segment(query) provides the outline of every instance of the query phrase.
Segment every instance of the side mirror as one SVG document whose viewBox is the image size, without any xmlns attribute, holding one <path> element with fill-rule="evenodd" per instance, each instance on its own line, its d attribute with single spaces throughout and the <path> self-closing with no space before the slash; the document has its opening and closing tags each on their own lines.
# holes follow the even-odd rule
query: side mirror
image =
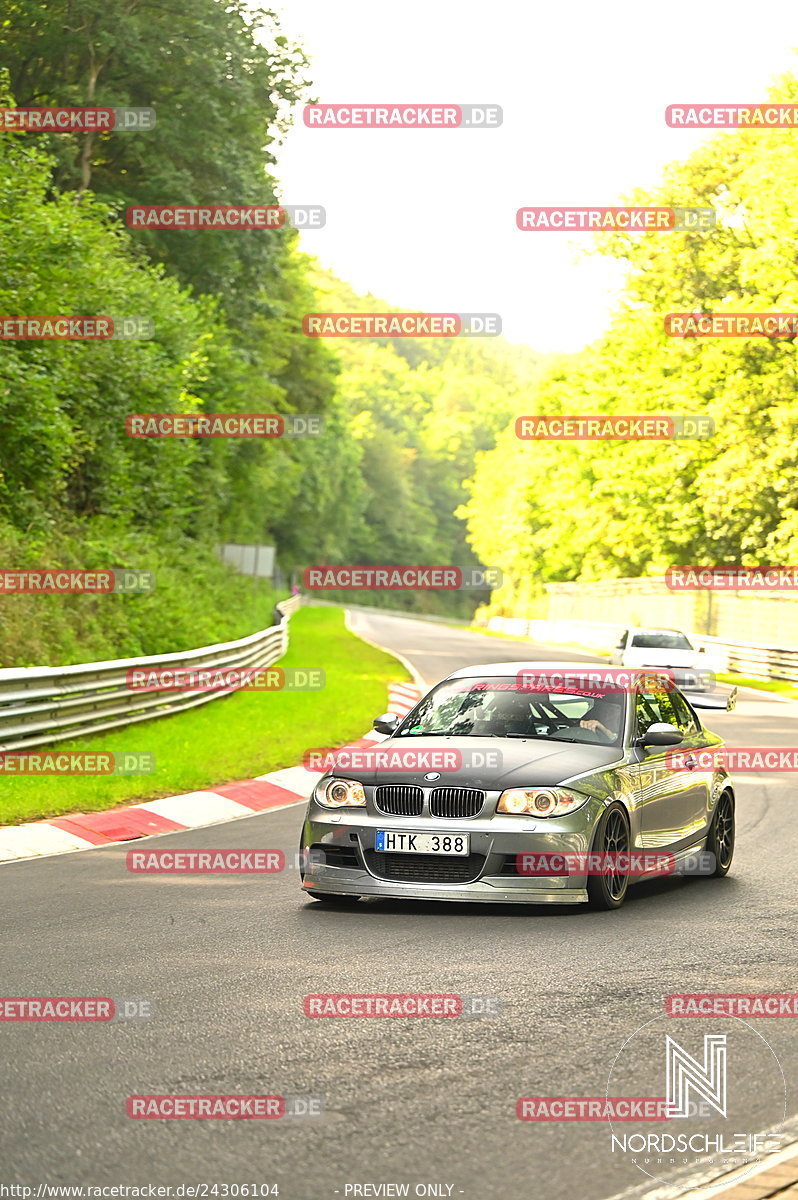
<svg viewBox="0 0 798 1200">
<path fill-rule="evenodd" d="M 643 736 L 638 740 L 638 744 L 645 746 L 674 746 L 682 743 L 683 736 L 680 730 L 674 725 L 663 722 L 656 722 L 651 725 Z"/>
<path fill-rule="evenodd" d="M 706 653 L 706 647 L 702 646 L 698 647 L 698 653 L 702 654 Z"/>
<path fill-rule="evenodd" d="M 400 722 L 400 718 L 397 714 L 387 713 L 377 718 L 373 721 L 373 727 L 377 732 L 388 735 L 394 734 Z"/>
</svg>

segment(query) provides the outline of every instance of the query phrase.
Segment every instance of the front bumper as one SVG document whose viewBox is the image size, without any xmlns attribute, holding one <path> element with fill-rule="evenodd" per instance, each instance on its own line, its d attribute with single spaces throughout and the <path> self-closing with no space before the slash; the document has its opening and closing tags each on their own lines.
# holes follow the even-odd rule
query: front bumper
<svg viewBox="0 0 798 1200">
<path fill-rule="evenodd" d="M 302 836 L 303 886 L 305 891 L 390 898 L 509 903 L 573 904 L 587 901 L 585 875 L 543 876 L 508 874 L 516 855 L 525 852 L 585 852 L 591 849 L 595 824 L 605 805 L 592 799 L 578 811 L 560 819 L 543 819 L 495 815 L 488 818 L 456 820 L 389 816 L 365 810 L 328 810 L 310 800 Z M 381 829 L 426 833 L 469 834 L 471 851 L 468 862 L 446 856 L 382 854 L 374 850 L 376 830 Z M 419 868 L 419 860 L 426 860 L 421 868 L 429 874 L 428 880 L 387 877 L 396 872 L 411 874 Z M 461 871 L 474 877 L 446 882 L 443 876 Z"/>
</svg>

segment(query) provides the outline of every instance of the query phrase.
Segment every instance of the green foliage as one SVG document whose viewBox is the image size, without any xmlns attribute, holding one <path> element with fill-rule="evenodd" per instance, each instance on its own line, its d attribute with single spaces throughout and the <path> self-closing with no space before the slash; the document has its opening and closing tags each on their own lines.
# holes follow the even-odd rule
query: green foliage
<svg viewBox="0 0 798 1200">
<path fill-rule="evenodd" d="M 325 412 L 331 400 L 334 363 L 326 348 L 301 335 L 301 314 L 313 305 L 305 260 L 295 251 L 295 234 L 233 235 L 250 244 L 243 262 L 221 247 L 227 281 L 192 272 L 190 258 L 180 258 L 178 234 L 171 255 L 136 245 L 107 195 L 63 190 L 79 182 L 67 165 L 85 150 L 86 139 L 13 133 L 0 136 L 0 312 L 9 315 L 144 315 L 154 322 L 155 336 L 149 341 L 76 342 L 7 341 L 0 344 L 0 518 L 5 566 L 121 565 L 129 559 L 159 575 L 154 597 L 5 597 L 0 606 L 0 661 L 4 666 L 154 653 L 240 636 L 271 622 L 271 602 L 252 600 L 252 584 L 218 564 L 214 547 L 223 540 L 271 542 L 303 483 L 308 450 L 298 441 L 138 440 L 126 436 L 125 417 L 134 412 Z M 24 93 L 26 102 L 154 103 L 114 85 L 103 96 L 79 90 L 86 61 L 69 40 L 61 58 L 39 5 L 12 5 L 0 31 L 19 88 L 29 67 L 39 91 Z M 274 93 L 255 125 L 227 104 L 215 127 L 204 100 L 192 109 L 200 124 L 179 118 L 211 155 L 228 141 L 230 200 L 246 159 L 260 201 L 266 136 L 263 114 L 278 125 L 277 106 L 294 93 L 283 51 L 275 55 L 254 44 L 252 63 L 235 66 L 220 40 L 217 55 L 232 65 L 219 86 L 232 87 L 236 72 L 259 71 L 260 88 Z M 145 156 L 146 134 L 120 134 L 90 146 L 95 182 L 102 184 L 106 149 L 124 141 L 125 165 L 115 167 L 127 200 L 146 198 L 157 158 L 170 159 L 164 146 Z M 193 42 L 200 7 L 213 19 L 233 20 L 234 7 L 201 0 L 167 41 L 153 28 L 147 35 L 161 59 L 161 87 L 176 86 L 169 46 Z M 86 35 L 85 17 L 91 8 L 122 55 L 131 53 L 119 4 L 111 10 L 72 4 L 67 34 Z M 310 543 L 325 513 L 313 508 L 304 531 Z M 191 149 L 186 160 L 201 178 L 203 159 Z M 0 103 L 15 103 L 2 77 Z M 163 135 L 178 117 L 173 113 L 157 127 Z M 206 243 L 212 259 L 220 245 L 210 234 Z M 100 54 L 100 37 L 89 54 Z"/>
<path fill-rule="evenodd" d="M 4 596 L 0 605 L 0 666 L 58 665 L 181 651 L 242 637 L 272 624 L 274 604 L 280 598 L 265 581 L 246 579 L 221 563 L 212 547 L 192 539 L 154 539 L 151 529 L 121 531 L 119 523 L 108 518 L 94 518 L 51 530 L 46 537 L 25 535 L 0 523 L 0 562 L 18 569 L 144 569 L 155 573 L 156 587 L 152 593 L 48 595 L 25 593 Z"/>
<path fill-rule="evenodd" d="M 542 378 L 525 411 L 538 414 L 649 413 L 707 414 L 715 420 L 716 435 L 707 441 L 647 442 L 519 442 L 509 428 L 479 460 L 465 509 L 472 544 L 478 556 L 505 568 L 514 581 L 495 601 L 506 610 L 534 612 L 544 581 L 660 574 L 671 564 L 793 562 L 798 554 L 798 484 L 794 434 L 798 414 L 795 340 L 672 338 L 665 336 L 663 316 L 672 311 L 798 312 L 798 168 L 792 131 L 740 131 L 718 137 L 669 170 L 657 192 L 635 194 L 629 203 L 714 207 L 719 225 L 708 232 L 612 236 L 600 242 L 603 251 L 625 259 L 629 269 L 624 301 L 607 334 L 591 348 L 556 365 Z M 773 91 L 773 99 L 796 101 L 798 80 L 786 76 Z"/>
<path fill-rule="evenodd" d="M 194 0 L 183 6 L 157 0 L 6 0 L 0 42 L 4 62 L 9 63 L 11 91 L 20 105 L 85 105 L 151 107 L 156 109 L 156 128 L 142 133 L 94 132 L 23 135 L 44 145 L 57 159 L 52 181 L 54 190 L 90 189 L 118 213 L 131 203 L 274 203 L 275 184 L 264 168 L 274 163 L 273 147 L 284 129 L 288 109 L 305 90 L 303 54 L 280 34 L 276 14 L 238 0 Z M 285 250 L 282 237 L 250 235 L 235 232 L 153 231 L 139 235 L 154 259 L 163 262 L 197 292 L 220 296 L 230 316 L 268 311 L 268 292 L 262 281 L 279 273 Z"/>
<path fill-rule="evenodd" d="M 455 513 L 466 498 L 464 482 L 472 472 L 475 454 L 492 446 L 512 413 L 521 410 L 527 390 L 541 369 L 541 359 L 526 347 L 514 347 L 500 339 L 451 339 L 376 338 L 343 340 L 334 344 L 340 367 L 335 401 L 346 427 L 343 441 L 339 431 L 330 454 L 354 457 L 360 469 L 348 475 L 352 512 L 345 558 L 329 559 L 367 565 L 396 564 L 479 566 L 481 560 L 466 545 L 464 520 Z M 391 592 L 360 595 L 364 602 L 431 612 L 470 614 L 481 597 L 467 594 Z M 329 273 L 317 269 L 314 278 L 318 290 L 317 311 L 402 311 L 370 295 L 361 297 Z"/>
<path fill-rule="evenodd" d="M 206 503 L 206 492 L 199 484 L 197 445 L 188 442 L 148 443 L 127 438 L 124 421 L 127 413 L 160 408 L 166 397 L 177 412 L 199 408 L 197 391 L 224 368 L 231 349 L 209 303 L 198 304 L 159 268 L 137 261 L 124 235 L 108 226 L 89 197 L 78 205 L 70 195 L 46 199 L 50 162 L 6 134 L 0 166 L 0 252 L 5 268 L 0 281 L 0 312 L 11 315 L 151 315 L 157 332 L 153 340 L 77 342 L 8 341 L 0 353 L 0 514 L 17 527 L 45 531 L 62 510 L 79 517 L 103 513 L 133 526 L 142 522 L 164 529 L 184 529 Z"/>
<path fill-rule="evenodd" d="M 157 572 L 160 586 L 153 597 L 5 597 L 0 608 L 0 655 L 5 665 L 155 652 L 237 635 L 254 619 L 247 583 L 217 565 L 214 547 L 222 541 L 274 542 L 284 571 L 322 562 L 477 565 L 456 511 L 476 453 L 491 446 L 539 366 L 532 352 L 496 343 L 390 339 L 330 345 L 302 334 L 303 313 L 325 307 L 385 311 L 385 302 L 353 293 L 298 252 L 295 231 L 128 231 L 123 214 L 129 204 L 275 202 L 279 192 L 271 170 L 290 107 L 307 94 L 304 55 L 281 34 L 275 15 L 237 0 L 196 0 L 182 9 L 154 0 L 8 0 L 0 27 L 0 51 L 9 67 L 0 81 L 3 104 L 154 107 L 157 125 L 147 132 L 9 133 L 0 136 L 0 312 L 10 315 L 145 316 L 155 324 L 152 340 L 72 343 L 8 341 L 0 344 L 0 524 L 6 565 L 132 565 Z M 129 438 L 125 417 L 146 412 L 319 414 L 324 421 L 322 437 L 267 441 Z M 371 599 L 468 614 L 479 596 L 394 594 Z"/>
<path fill-rule="evenodd" d="M 798 311 L 798 169 L 792 131 L 743 131 L 717 138 L 668 169 L 658 190 L 629 198 L 635 204 L 713 207 L 720 223 L 709 232 L 603 236 L 599 248 L 629 265 L 625 297 L 606 335 L 584 353 L 547 359 L 498 339 L 312 339 L 301 333 L 307 311 L 401 311 L 372 295 L 360 295 L 297 251 L 295 231 L 130 231 L 123 224 L 124 208 L 133 203 L 252 203 L 276 200 L 275 154 L 292 106 L 307 95 L 304 54 L 282 35 L 275 15 L 237 0 L 193 0 L 186 10 L 150 0 L 8 0 L 0 28 L 0 46 L 9 69 L 0 78 L 0 103 L 155 107 L 158 124 L 147 134 L 0 134 L 0 313 L 140 316 L 154 320 L 153 340 L 86 343 L 10 342 L 0 343 L 0 542 L 8 565 L 131 565 L 160 574 L 154 597 L 4 599 L 0 612 L 0 654 L 6 664 L 156 652 L 242 634 L 264 620 L 249 585 L 219 565 L 214 548 L 221 541 L 274 542 L 284 571 L 325 563 L 501 567 L 509 582 L 493 599 L 500 607 L 537 612 L 545 581 L 659 573 L 673 563 L 791 561 L 798 557 L 798 486 L 793 433 L 798 415 L 794 341 L 669 339 L 662 324 L 668 311 Z M 708 441 L 525 443 L 513 434 L 518 414 L 663 413 L 709 414 L 718 430 Z M 322 436 L 261 441 L 130 439 L 123 420 L 133 412 L 319 414 Z M 468 615 L 479 595 L 401 592 L 357 597 L 395 607 Z M 773 90 L 774 100 L 796 100 L 798 80 L 786 75 Z"/>
</svg>

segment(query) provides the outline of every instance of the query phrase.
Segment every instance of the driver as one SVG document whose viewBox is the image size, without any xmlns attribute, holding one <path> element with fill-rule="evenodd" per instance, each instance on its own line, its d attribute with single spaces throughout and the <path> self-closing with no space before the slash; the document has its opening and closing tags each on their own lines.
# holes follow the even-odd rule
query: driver
<svg viewBox="0 0 798 1200">
<path fill-rule="evenodd" d="M 620 731 L 623 712 L 621 696 L 605 696 L 594 701 L 590 709 L 580 721 L 580 727 L 597 733 L 609 741 L 615 741 Z"/>
</svg>

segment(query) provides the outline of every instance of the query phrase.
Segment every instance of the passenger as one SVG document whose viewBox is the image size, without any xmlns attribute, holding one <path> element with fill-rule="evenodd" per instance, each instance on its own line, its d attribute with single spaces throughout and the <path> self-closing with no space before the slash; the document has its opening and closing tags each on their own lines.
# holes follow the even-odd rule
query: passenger
<svg viewBox="0 0 798 1200">
<path fill-rule="evenodd" d="M 492 705 L 487 718 L 487 731 L 490 736 L 501 737 L 510 735 L 519 736 L 530 736 L 533 732 L 533 723 L 528 698 L 511 691 L 501 691 L 494 694 Z"/>
</svg>

